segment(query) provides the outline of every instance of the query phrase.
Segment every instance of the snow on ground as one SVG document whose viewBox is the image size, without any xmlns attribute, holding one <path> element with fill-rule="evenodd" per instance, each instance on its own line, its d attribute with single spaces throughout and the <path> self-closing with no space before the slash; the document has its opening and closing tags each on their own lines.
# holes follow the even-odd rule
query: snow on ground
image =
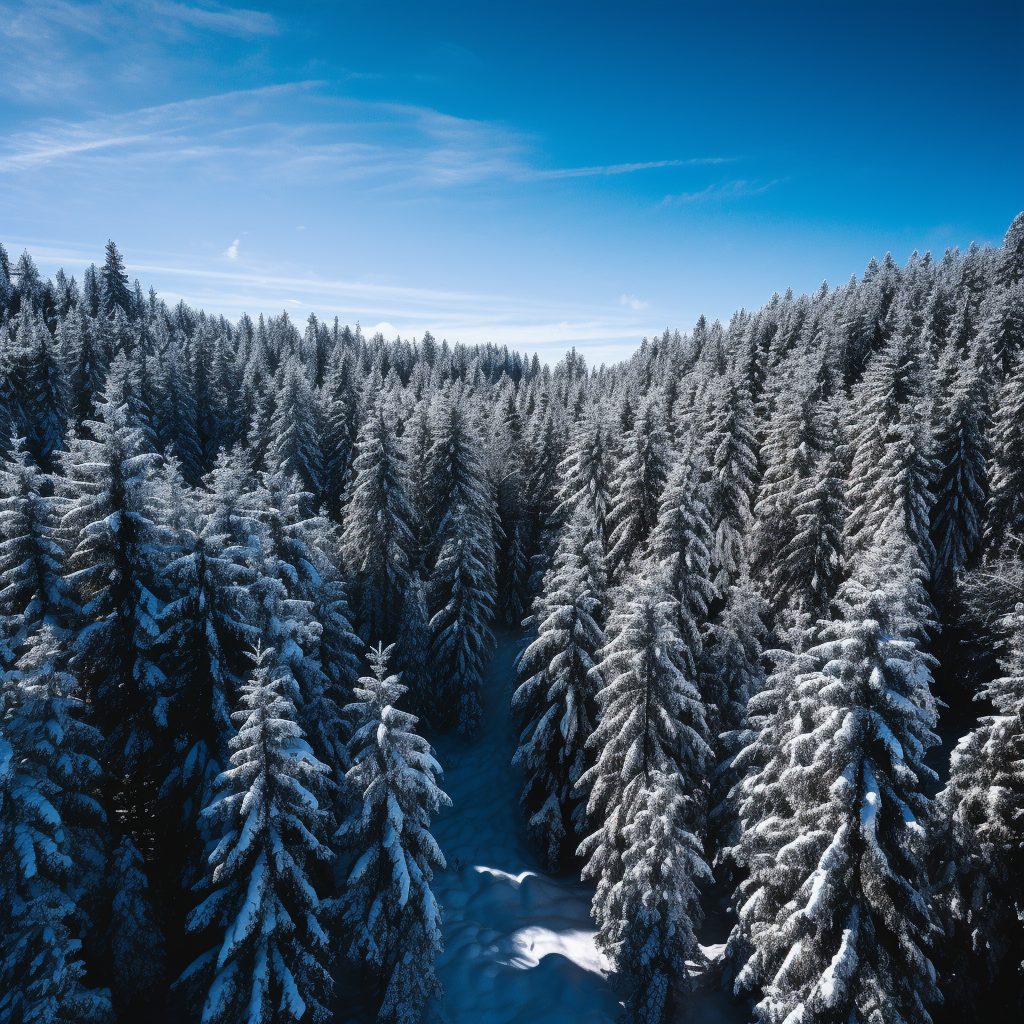
<svg viewBox="0 0 1024 1024">
<path fill-rule="evenodd" d="M 431 830 L 448 860 L 448 870 L 436 874 L 433 889 L 444 909 L 444 952 L 437 961 L 437 972 L 445 991 L 442 1002 L 429 1008 L 424 1020 L 431 1024 L 599 1024 L 615 1021 L 623 1009 L 606 974 L 609 963 L 596 946 L 590 912 L 591 889 L 574 876 L 545 875 L 527 839 L 518 802 L 522 784 L 521 771 L 510 763 L 516 744 L 508 708 L 514 683 L 514 660 L 525 641 L 518 633 L 499 633 L 496 655 L 488 667 L 484 685 L 484 718 L 476 735 L 469 744 L 455 736 L 432 737 L 445 773 L 442 785 L 454 804 L 440 813 Z M 746 1010 L 720 992 L 699 993 L 687 1018 L 697 1024 L 741 1024 L 749 1019 Z"/>
</svg>

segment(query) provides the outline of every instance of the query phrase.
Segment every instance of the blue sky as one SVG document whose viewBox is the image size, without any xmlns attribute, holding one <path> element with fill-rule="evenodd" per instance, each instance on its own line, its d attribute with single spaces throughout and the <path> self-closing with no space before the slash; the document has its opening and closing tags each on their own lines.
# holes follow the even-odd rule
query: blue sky
<svg viewBox="0 0 1024 1024">
<path fill-rule="evenodd" d="M 27 245 L 47 274 L 62 264 L 78 275 L 112 237 L 143 285 L 226 314 L 287 309 L 300 320 L 310 311 L 406 336 L 430 330 L 453 341 L 498 341 L 553 358 L 573 343 L 594 363 L 619 358 L 650 332 L 758 306 L 776 290 L 840 283 L 889 249 L 902 262 L 911 251 L 998 241 L 1024 201 L 1024 3 L 1000 3 L 557 3 L 299 2 L 237 6 L 191 0 L 102 0 L 96 3 L 1 0 L 0 19 L 0 236 L 15 256 Z"/>
</svg>

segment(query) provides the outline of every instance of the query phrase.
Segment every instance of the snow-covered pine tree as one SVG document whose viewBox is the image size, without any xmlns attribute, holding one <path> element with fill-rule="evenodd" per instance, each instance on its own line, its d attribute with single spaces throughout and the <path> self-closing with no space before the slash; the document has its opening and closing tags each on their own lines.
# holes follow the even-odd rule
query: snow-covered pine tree
<svg viewBox="0 0 1024 1024">
<path fill-rule="evenodd" d="M 991 447 L 988 471 L 990 487 L 985 528 L 986 549 L 995 554 L 1005 551 L 1024 538 L 1024 461 L 1020 454 L 1024 449 L 1024 350 L 1016 356 L 1013 367 L 998 392 L 991 431 Z"/>
<path fill-rule="evenodd" d="M 930 1022 L 927 1006 L 941 999 L 927 950 L 940 931 L 928 901 L 929 883 L 924 864 L 925 829 L 932 806 L 922 790 L 936 778 L 924 762 L 925 749 L 937 742 L 928 660 L 907 637 L 906 592 L 915 585 L 898 579 L 907 570 L 898 550 L 866 553 L 857 575 L 842 586 L 837 602 L 839 617 L 823 626 L 822 642 L 779 673 L 749 707 L 756 737 L 736 759 L 739 770 L 749 770 L 737 788 L 743 834 L 732 856 L 750 871 L 735 895 L 739 918 L 730 941 L 731 952 L 745 962 L 736 979 L 736 991 L 761 992 L 756 1014 L 766 1024 L 797 1020 L 808 1024 L 852 1020 Z"/>
<path fill-rule="evenodd" d="M 354 763 L 347 776 L 361 804 L 337 835 L 354 857 L 343 898 L 343 922 L 350 938 L 349 954 L 383 990 L 378 1019 L 383 1024 L 417 1024 L 428 997 L 442 994 L 433 969 L 434 958 L 441 949 L 441 910 L 430 888 L 434 868 L 445 868 L 445 859 L 429 830 L 432 815 L 451 802 L 435 783 L 442 770 L 430 752 L 429 743 L 415 733 L 416 717 L 395 708 L 407 687 L 387 671 L 392 649 L 379 646 L 367 654 L 374 674 L 360 679 L 356 691 L 357 701 L 348 709 L 357 715 L 357 728 L 350 745 Z"/>
<path fill-rule="evenodd" d="M 677 627 L 683 644 L 684 667 L 692 679 L 702 649 L 709 608 L 717 593 L 710 577 L 710 552 L 713 543 L 703 481 L 704 467 L 688 451 L 677 460 L 670 472 L 660 503 L 657 524 L 650 538 L 649 557 L 652 563 L 662 566 L 669 594 L 676 602 Z"/>
<path fill-rule="evenodd" d="M 484 661 L 492 643 L 490 624 L 493 612 L 494 584 L 493 498 L 480 455 L 478 434 L 472 422 L 465 398 L 458 392 L 439 401 L 432 429 L 433 442 L 428 459 L 432 496 L 429 518 L 431 529 L 431 571 L 428 586 L 428 608 L 430 612 L 430 669 L 434 693 L 427 714 L 432 725 L 456 725 L 461 733 L 472 734 L 480 715 L 479 694 Z"/>
<path fill-rule="evenodd" d="M 286 362 L 282 369 L 271 426 L 273 441 L 268 456 L 268 469 L 286 476 L 297 474 L 308 492 L 314 495 L 321 494 L 323 482 L 323 469 L 321 452 L 317 437 L 313 392 L 303 366 L 296 356 Z"/>
<path fill-rule="evenodd" d="M 409 582 L 410 554 L 415 545 L 412 529 L 413 513 L 406 496 L 402 453 L 382 401 L 378 401 L 361 427 L 354 466 L 355 475 L 351 496 L 345 508 L 342 550 L 346 567 L 354 577 L 357 595 L 355 604 L 357 628 L 365 643 L 372 636 L 392 641 L 396 638 L 404 592 Z"/>
<path fill-rule="evenodd" d="M 929 531 L 929 515 L 934 499 L 930 486 L 934 473 L 925 391 L 926 366 L 916 340 L 905 324 L 871 360 L 853 396 L 853 420 L 850 430 L 854 450 L 847 491 L 849 512 L 843 531 L 850 576 L 857 576 L 862 559 L 877 560 L 880 547 L 895 544 L 903 556 L 911 559 L 909 572 L 897 574 L 896 579 L 907 583 L 909 589 L 900 602 L 914 628 L 924 633 L 934 621 L 934 610 L 926 587 L 936 559 Z"/>
<path fill-rule="evenodd" d="M 126 315 L 132 311 L 131 295 L 128 285 L 128 278 L 122 256 L 112 240 L 108 240 L 105 249 L 105 261 L 101 272 L 102 290 L 102 308 L 104 313 L 111 317 L 118 308 Z"/>
<path fill-rule="evenodd" d="M 51 659 L 29 657 L 4 684 L 0 718 L 0 921 L 0 1020 L 30 1024 L 108 1024 L 113 1018 L 109 989 L 87 988 L 81 941 L 91 923 L 87 914 L 89 889 L 96 885 L 89 877 L 102 868 L 104 849 L 104 812 L 96 797 L 101 774 L 97 756 L 102 737 L 83 720 L 84 704 L 75 694 L 75 680 L 69 674 L 55 671 Z"/>
<path fill-rule="evenodd" d="M 980 544 L 985 503 L 987 496 L 986 460 L 986 437 L 987 417 L 983 384 L 971 357 L 961 357 L 954 345 L 949 345 L 942 355 L 938 371 L 940 379 L 945 385 L 940 390 L 936 404 L 936 452 L 937 474 L 933 486 L 936 501 L 931 510 L 931 535 L 936 554 L 934 581 L 936 591 L 945 597 L 952 591 L 957 572 L 964 569 Z"/>
<path fill-rule="evenodd" d="M 585 505 L 593 522 L 594 535 L 600 542 L 603 551 L 607 552 L 608 539 L 607 524 L 613 469 L 613 451 L 608 429 L 598 407 L 592 406 L 572 432 L 568 453 L 557 469 L 561 481 L 556 515 L 562 523 L 570 522 L 580 506 Z"/>
<path fill-rule="evenodd" d="M 76 306 L 59 324 L 56 335 L 69 427 L 78 436 L 82 436 L 83 424 L 94 417 L 95 405 L 103 389 L 106 369 L 106 360 L 94 325 L 89 317 Z"/>
<path fill-rule="evenodd" d="M 656 524 L 660 498 L 668 475 L 668 456 L 663 425 L 664 414 L 656 397 L 652 396 L 643 402 L 637 413 L 632 427 L 623 439 L 623 454 L 615 469 L 612 484 L 612 503 L 607 517 L 609 570 L 615 579 L 624 580 L 634 556 L 642 558 L 646 544 Z"/>
<path fill-rule="evenodd" d="M 42 625 L 47 615 L 58 613 L 65 601 L 65 588 L 62 577 L 65 551 L 55 536 L 54 499 L 43 494 L 49 487 L 49 481 L 21 450 L 14 450 L 0 471 L 0 672 L 14 668 L 19 651 Z"/>
<path fill-rule="evenodd" d="M 944 992 L 963 1021 L 977 1021 L 993 1011 L 1012 1017 L 1024 1008 L 1020 978 L 1024 968 L 1024 603 L 1019 603 L 1005 621 L 1009 639 L 999 663 L 1005 675 L 988 683 L 978 696 L 991 703 L 994 713 L 983 717 L 976 728 L 963 737 L 952 754 L 950 780 L 937 799 L 937 843 L 950 877 L 937 896 L 946 931 L 942 979 Z"/>
<path fill-rule="evenodd" d="M 18 375 L 15 382 L 19 396 L 23 419 L 21 426 L 28 450 L 35 462 L 45 471 L 51 470 L 55 451 L 61 446 L 65 429 L 65 401 L 58 358 L 58 351 L 50 332 L 40 316 L 32 314 L 29 307 L 24 307 L 16 322 L 18 336 L 19 358 Z"/>
<path fill-rule="evenodd" d="M 678 1010 L 688 984 L 685 960 L 701 960 L 694 932 L 702 917 L 696 882 L 710 878 L 700 839 L 705 809 L 708 746 L 703 707 L 698 690 L 681 669 L 687 661 L 675 623 L 677 612 L 661 581 L 637 581 L 613 613 L 608 630 L 610 638 L 597 671 L 604 684 L 598 695 L 601 720 L 588 741 L 597 761 L 580 779 L 579 788 L 589 794 L 587 814 L 599 826 L 578 848 L 587 861 L 583 875 L 598 882 L 591 913 L 598 925 L 598 941 L 634 985 L 627 1006 L 631 1021 L 659 1024 Z"/>
<path fill-rule="evenodd" d="M 62 477 L 56 479 L 57 492 L 66 502 L 57 532 L 70 550 L 66 577 L 77 603 L 71 668 L 86 687 L 96 724 L 104 736 L 103 764 L 108 780 L 108 812 L 144 850 L 149 848 L 153 787 L 153 758 L 156 733 L 166 725 L 165 679 L 153 660 L 153 646 L 160 631 L 157 622 L 158 526 L 154 478 L 157 456 L 147 451 L 142 432 L 129 421 L 127 406 L 115 404 L 109 388 L 102 421 L 88 424 L 94 439 L 73 439 L 61 457 Z"/>
<path fill-rule="evenodd" d="M 198 942 L 209 937 L 216 945 L 193 962 L 177 982 L 202 1006 L 202 1019 L 209 1024 L 231 1024 L 242 1019 L 258 1024 L 329 1020 L 328 1002 L 333 984 L 328 970 L 330 942 L 324 928 L 325 908 L 311 879 L 310 867 L 333 856 L 325 841 L 325 815 L 314 794 L 316 778 L 329 770 L 315 758 L 296 721 L 295 707 L 282 690 L 282 678 L 270 648 L 257 651 L 252 677 L 242 685 L 238 708 L 231 716 L 238 729 L 231 741 L 231 766 L 217 780 L 219 792 L 204 811 L 204 817 L 221 838 L 209 858 L 209 873 L 200 890 L 209 894 L 189 915 L 188 926 Z"/>
<path fill-rule="evenodd" d="M 426 589 L 417 571 L 413 572 L 405 591 L 396 644 L 394 669 L 400 678 L 408 681 L 407 686 L 409 706 L 417 716 L 433 697 L 429 673 L 430 631 Z"/>
<path fill-rule="evenodd" d="M 321 496 L 330 519 L 340 523 L 346 489 L 349 481 L 358 421 L 358 392 L 353 358 L 339 342 L 331 353 L 323 386 L 319 393 L 320 408 L 318 417 L 321 428 L 319 441 L 322 478 Z"/>
<path fill-rule="evenodd" d="M 754 411 L 745 376 L 734 367 L 731 372 L 715 381 L 712 386 L 712 412 L 706 435 L 698 440 L 698 451 L 708 468 L 707 497 L 713 534 L 712 569 L 715 581 L 720 590 L 739 573 L 746 556 L 747 537 L 751 522 L 751 505 L 758 480 L 758 461 Z"/>
<path fill-rule="evenodd" d="M 793 504 L 794 531 L 782 554 L 775 586 L 770 589 L 780 631 L 785 633 L 792 629 L 806 630 L 825 617 L 842 578 L 844 563 L 843 527 L 846 517 L 844 447 L 838 415 L 833 411 L 829 417 L 827 447 L 818 458 L 810 474 L 798 485 Z M 795 637 L 789 642 L 794 649 L 804 646 L 799 638 Z"/>
<path fill-rule="evenodd" d="M 590 591 L 588 569 L 583 557 L 592 523 L 587 509 L 580 510 L 561 537 L 554 562 L 545 575 L 544 594 L 535 601 L 535 614 L 539 622 L 538 636 L 522 651 L 517 662 L 517 687 L 511 703 L 520 734 L 519 745 L 513 759 L 527 775 L 520 803 L 527 817 L 527 832 L 543 855 L 549 870 L 557 870 L 575 851 L 584 822 L 584 799 L 575 789 L 586 765 L 585 747 L 595 721 L 597 681 L 593 670 L 605 637 L 593 617 L 600 601 Z"/>
<path fill-rule="evenodd" d="M 170 598 L 157 617 L 160 633 L 155 650 L 167 681 L 167 737 L 161 745 L 155 815 L 158 840 L 154 850 L 163 885 L 167 888 L 169 935 L 173 940 L 183 934 L 186 908 L 179 910 L 181 890 L 188 890 L 205 874 L 203 810 L 213 798 L 215 781 L 226 763 L 232 730 L 230 712 L 245 669 L 244 653 L 253 630 L 240 617 L 241 589 L 252 579 L 253 572 L 224 555 L 230 539 L 220 532 L 223 523 L 189 494 L 182 495 L 186 513 L 174 539 L 178 554 L 164 570 Z"/>
</svg>

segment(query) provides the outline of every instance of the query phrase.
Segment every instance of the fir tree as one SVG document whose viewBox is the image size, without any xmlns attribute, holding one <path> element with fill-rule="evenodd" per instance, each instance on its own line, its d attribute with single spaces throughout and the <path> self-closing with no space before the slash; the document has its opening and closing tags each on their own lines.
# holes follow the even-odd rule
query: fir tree
<svg viewBox="0 0 1024 1024">
<path fill-rule="evenodd" d="M 949 378 L 949 387 L 943 389 L 937 409 L 936 458 L 938 473 L 934 484 L 935 504 L 931 511 L 931 530 L 936 556 L 934 576 L 937 590 L 947 593 L 951 591 L 955 575 L 966 566 L 980 544 L 984 509 L 987 494 L 986 465 L 986 415 L 981 379 L 969 359 L 962 359 L 951 345 L 943 356 L 943 362 L 954 366 L 940 366 L 940 374 Z"/>
<path fill-rule="evenodd" d="M 1024 462 L 1019 455 L 1024 449 L 1024 353 L 1020 353 L 998 393 L 991 434 L 991 448 L 988 472 L 990 487 L 985 528 L 985 537 L 988 548 L 995 554 L 1005 550 L 1024 536 Z"/>
<path fill-rule="evenodd" d="M 101 272 L 102 288 L 102 309 L 108 316 L 113 315 L 116 308 L 129 315 L 132 311 L 131 295 L 128 286 L 128 278 L 125 268 L 123 258 L 113 242 L 108 240 L 105 249 L 105 262 Z"/>
<path fill-rule="evenodd" d="M 750 703 L 755 738 L 737 758 L 738 770 L 752 769 L 738 785 L 743 832 L 735 857 L 750 873 L 735 895 L 740 918 L 729 944 L 744 964 L 736 979 L 736 991 L 762 991 L 757 1017 L 774 1024 L 797 1018 L 808 1023 L 852 1019 L 930 1021 L 926 1006 L 940 999 L 927 949 L 939 932 L 927 898 L 929 884 L 924 865 L 924 833 L 932 809 L 923 789 L 936 778 L 924 762 L 924 751 L 935 742 L 936 709 L 929 690 L 928 659 L 899 634 L 905 623 L 905 584 L 893 579 L 896 562 L 882 555 L 890 579 L 879 585 L 881 571 L 864 562 L 867 586 L 856 577 L 843 586 L 837 603 L 841 616 L 825 626 L 822 642 Z"/>
<path fill-rule="evenodd" d="M 585 516 L 580 515 L 561 539 L 554 562 L 546 575 L 544 593 L 535 606 L 540 625 L 537 638 L 524 649 L 517 662 L 517 688 L 512 699 L 512 711 L 519 724 L 520 740 L 513 762 L 522 766 L 527 780 L 520 802 L 527 817 L 527 831 L 551 870 L 557 870 L 579 843 L 572 835 L 582 830 L 585 809 L 575 788 L 586 766 L 585 745 L 592 731 L 596 711 L 594 666 L 605 639 L 593 616 L 600 602 L 592 595 L 582 549 L 587 543 Z"/>
<path fill-rule="evenodd" d="M 612 487 L 613 499 L 607 521 L 609 570 L 619 579 L 627 572 L 634 554 L 641 555 L 657 521 L 658 505 L 669 471 L 661 408 L 654 400 L 647 400 L 638 412 L 633 426 L 623 440 L 623 456 L 616 469 Z"/>
<path fill-rule="evenodd" d="M 360 430 L 352 495 L 345 511 L 345 528 L 342 545 L 346 566 L 355 576 L 358 597 L 356 607 L 360 633 L 365 642 L 371 635 L 392 639 L 396 636 L 402 604 L 402 596 L 409 579 L 410 555 L 414 542 L 411 526 L 413 514 L 405 494 L 402 453 L 381 401 Z"/>
<path fill-rule="evenodd" d="M 937 828 L 940 851 L 945 857 L 949 880 L 938 896 L 946 930 L 943 986 L 963 1020 L 982 1020 L 981 1012 L 999 1009 L 1010 1017 L 1023 1009 L 1019 979 L 1024 967 L 1024 760 L 1024 604 L 1019 603 L 1007 619 L 1009 641 L 999 667 L 1007 674 L 989 683 L 978 696 L 991 702 L 994 714 L 983 717 L 976 728 L 963 737 L 952 754 L 950 780 L 938 798 Z"/>
<path fill-rule="evenodd" d="M 680 668 L 686 661 L 674 622 L 677 612 L 658 585 L 638 584 L 635 592 L 614 613 L 609 624 L 609 642 L 597 670 L 604 684 L 598 695 L 601 720 L 588 741 L 598 760 L 582 777 L 578 786 L 589 793 L 587 813 L 599 826 L 578 848 L 587 861 L 583 875 L 598 881 L 592 913 L 598 925 L 598 941 L 634 985 L 627 1007 L 631 1020 L 656 1024 L 673 1014 L 687 986 L 685 960 L 700 960 L 694 932 L 702 917 L 696 883 L 710 877 L 699 838 L 705 810 L 705 770 L 709 752 L 703 706 L 696 688 Z"/>
<path fill-rule="evenodd" d="M 101 736 L 83 720 L 84 703 L 75 696 L 73 677 L 56 671 L 46 658 L 24 662 L 20 673 L 5 683 L 0 721 L 0 913 L 4 925 L 0 935 L 0 1020 L 37 1024 L 72 1024 L 113 1020 L 109 990 L 87 987 L 81 940 L 90 923 L 82 899 L 88 892 L 88 878 L 103 857 L 104 812 L 95 797 L 101 773 L 97 757 Z"/>
<path fill-rule="evenodd" d="M 360 678 L 356 692 L 357 702 L 348 708 L 357 715 L 357 729 L 352 740 L 353 765 L 347 775 L 362 805 L 337 836 L 351 851 L 355 862 L 349 874 L 343 904 L 343 920 L 350 938 L 349 955 L 363 966 L 383 991 L 378 1020 L 390 1024 L 416 1024 L 429 997 L 440 997 L 442 991 L 432 969 L 435 956 L 441 949 L 441 911 L 430 889 L 434 867 L 446 867 L 444 857 L 429 831 L 431 816 L 451 802 L 434 781 L 441 771 L 426 741 L 414 732 L 417 718 L 394 707 L 407 688 L 386 670 L 393 649 L 379 646 L 368 655 L 374 676 Z"/>
<path fill-rule="evenodd" d="M 209 858 L 210 872 L 201 889 L 209 894 L 189 915 L 188 927 L 198 940 L 208 935 L 216 944 L 189 967 L 178 982 L 202 1001 L 202 1019 L 213 1024 L 244 1019 L 259 1024 L 283 1021 L 327 1021 L 332 982 L 328 972 L 329 940 L 323 926 L 325 909 L 310 879 L 311 864 L 333 856 L 324 841 L 325 816 L 313 792 L 315 778 L 327 771 L 302 738 L 293 703 L 282 693 L 282 680 L 269 648 L 257 652 L 252 678 L 242 686 L 238 709 L 231 714 L 238 731 L 230 742 L 232 766 L 217 778 L 218 793 L 203 814 L 221 838 Z"/>
</svg>

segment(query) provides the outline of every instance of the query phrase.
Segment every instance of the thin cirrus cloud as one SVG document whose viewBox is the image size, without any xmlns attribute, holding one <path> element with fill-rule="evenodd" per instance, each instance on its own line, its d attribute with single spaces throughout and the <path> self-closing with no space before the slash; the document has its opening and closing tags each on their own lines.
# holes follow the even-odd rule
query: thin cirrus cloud
<svg viewBox="0 0 1024 1024">
<path fill-rule="evenodd" d="M 776 179 L 762 184 L 746 180 L 735 180 L 710 184 L 703 190 L 666 195 L 662 201 L 662 205 L 701 203 L 716 200 L 761 195 L 786 179 Z"/>
<path fill-rule="evenodd" d="M 155 13 L 166 18 L 176 19 L 198 29 L 209 30 L 235 36 L 278 35 L 279 29 L 276 20 L 268 13 L 244 9 L 225 7 L 219 4 L 210 4 L 200 7 L 162 0 L 151 0 L 150 6 Z"/>
<path fill-rule="evenodd" d="M 642 310 L 648 308 L 649 302 L 639 300 L 632 294 L 628 295 L 624 294 L 619 299 L 620 304 L 636 311 Z"/>
<path fill-rule="evenodd" d="M 247 163 L 263 178 L 358 182 L 381 191 L 404 186 L 447 187 L 472 186 L 492 180 L 538 181 L 613 176 L 672 168 L 693 168 L 724 163 L 727 157 L 703 157 L 563 168 L 540 168 L 534 139 L 503 125 L 456 117 L 427 107 L 361 100 L 332 94 L 326 81 L 309 80 L 221 94 L 75 122 L 50 120 L 0 138 L 0 173 L 9 177 L 52 163 L 81 172 L 101 165 L 196 164 L 228 177 L 236 176 Z"/>
</svg>

